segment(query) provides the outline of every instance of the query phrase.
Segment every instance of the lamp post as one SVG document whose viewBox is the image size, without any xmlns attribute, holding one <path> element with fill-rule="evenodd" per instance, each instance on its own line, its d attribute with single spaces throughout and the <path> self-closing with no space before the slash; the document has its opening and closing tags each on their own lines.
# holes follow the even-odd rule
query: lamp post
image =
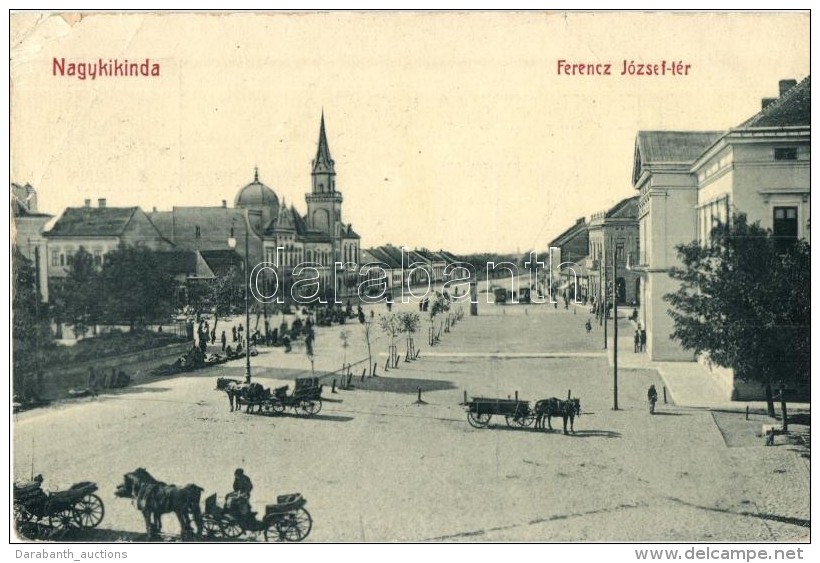
<svg viewBox="0 0 820 563">
<path fill-rule="evenodd" d="M 246 315 L 246 344 L 245 348 L 246 362 L 246 367 L 245 382 L 250 384 L 251 380 L 250 351 L 250 322 L 249 299 L 249 281 L 248 277 L 249 235 L 249 222 L 246 222 L 245 229 L 245 242 L 244 265 L 243 275 L 244 287 L 245 317 Z M 235 249 L 237 242 L 232 235 L 228 240 L 228 244 L 231 249 Z"/>
<path fill-rule="evenodd" d="M 613 390 L 614 394 L 613 399 L 613 410 L 618 410 L 618 322 L 617 295 L 617 255 L 616 248 L 613 246 L 613 276 L 612 289 L 613 311 Z"/>
</svg>

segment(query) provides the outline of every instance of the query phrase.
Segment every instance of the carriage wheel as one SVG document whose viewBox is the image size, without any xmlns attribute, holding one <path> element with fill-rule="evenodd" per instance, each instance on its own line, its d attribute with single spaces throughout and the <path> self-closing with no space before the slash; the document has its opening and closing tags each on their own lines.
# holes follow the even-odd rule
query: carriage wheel
<svg viewBox="0 0 820 563">
<path fill-rule="evenodd" d="M 311 416 L 317 414 L 321 410 L 322 406 L 322 401 L 319 399 L 303 399 L 300 403 L 299 407 L 307 416 Z"/>
<path fill-rule="evenodd" d="M 14 519 L 16 524 L 20 524 L 25 523 L 32 521 L 34 517 L 25 507 L 25 506 L 19 503 L 14 503 L 13 508 Z"/>
<path fill-rule="evenodd" d="M 212 539 L 219 538 L 222 534 L 222 527 L 220 522 L 208 516 L 203 516 L 202 529 L 204 536 L 208 539 Z"/>
<path fill-rule="evenodd" d="M 49 524 L 55 531 L 59 530 L 66 531 L 80 527 L 75 510 L 71 507 L 68 508 L 65 508 L 49 516 Z"/>
<path fill-rule="evenodd" d="M 267 542 L 280 542 L 285 541 L 283 532 L 280 534 L 281 524 L 278 520 L 274 519 L 270 519 L 266 524 L 264 531 L 264 540 Z"/>
<path fill-rule="evenodd" d="M 309 534 L 312 529 L 312 518 L 309 512 L 304 508 L 302 508 L 297 511 L 288 515 L 287 519 L 290 523 L 290 524 L 296 528 L 300 534 L 300 538 L 296 540 L 290 539 L 286 541 L 300 541 L 309 535 Z"/>
<path fill-rule="evenodd" d="M 223 520 L 221 530 L 225 537 L 233 539 L 239 537 L 244 531 L 243 527 L 232 516 L 226 515 Z"/>
<path fill-rule="evenodd" d="M 470 425 L 476 428 L 483 428 L 488 425 L 492 415 L 487 413 L 476 413 L 469 410 L 467 414 L 468 421 Z"/>
<path fill-rule="evenodd" d="M 88 494 L 74 505 L 74 509 L 79 526 L 86 529 L 98 526 L 103 519 L 105 513 L 103 504 L 100 498 L 94 494 Z"/>
<path fill-rule="evenodd" d="M 271 403 L 271 409 L 273 413 L 277 414 L 281 414 L 285 412 L 285 405 L 281 402 L 276 401 L 278 402 L 275 402 Z"/>
<path fill-rule="evenodd" d="M 523 427 L 528 427 L 533 423 L 535 419 L 535 415 L 530 413 L 531 414 L 526 414 L 514 417 L 514 421 L 518 426 Z"/>
</svg>

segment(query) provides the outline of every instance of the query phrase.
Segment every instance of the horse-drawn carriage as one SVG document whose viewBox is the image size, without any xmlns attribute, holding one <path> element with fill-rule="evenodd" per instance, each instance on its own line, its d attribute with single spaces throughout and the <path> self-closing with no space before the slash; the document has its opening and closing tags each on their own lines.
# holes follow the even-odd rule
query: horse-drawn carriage
<svg viewBox="0 0 820 563">
<path fill-rule="evenodd" d="M 476 397 L 471 400 L 461 404 L 465 407 L 468 423 L 475 428 L 486 428 L 494 415 L 503 416 L 508 426 L 524 428 L 529 426 L 535 422 L 535 428 L 545 428 L 543 423 L 545 419 L 550 430 L 552 429 L 551 422 L 551 416 L 562 416 L 564 433 L 567 434 L 567 422 L 570 421 L 570 430 L 574 432 L 574 417 L 580 415 L 580 401 L 577 397 L 564 400 L 553 398 L 538 400 L 531 409 L 529 402 L 523 400 Z"/>
<path fill-rule="evenodd" d="M 247 413 L 268 414 L 283 414 L 288 407 L 298 415 L 311 416 L 317 414 L 322 409 L 322 386 L 318 382 L 318 378 L 304 378 L 296 379 L 293 392 L 289 394 L 289 385 L 278 387 L 273 390 L 264 387 L 258 383 L 243 384 L 237 380 L 222 378 L 217 378 L 216 390 L 225 390 L 228 396 L 231 411 L 238 410 L 244 405 Z"/>
<path fill-rule="evenodd" d="M 13 484 L 13 504 L 15 524 L 19 533 L 32 539 L 53 538 L 75 530 L 95 528 L 102 521 L 104 514 L 104 506 L 101 499 L 95 493 L 98 488 L 94 482 L 78 482 L 67 490 L 48 493 L 41 489 L 42 477 L 38 475 L 33 481 L 22 484 Z"/>
<path fill-rule="evenodd" d="M 203 534 L 206 538 L 213 539 L 225 538 L 236 539 L 244 535 L 257 535 L 261 532 L 266 542 L 298 542 L 304 540 L 309 534 L 312 528 L 312 517 L 305 508 L 306 500 L 298 493 L 277 496 L 277 504 L 268 504 L 261 520 L 256 519 L 256 513 L 247 511 L 243 514 L 236 503 L 227 502 L 223 507 L 218 504 L 216 492 L 206 498 L 203 519 Z"/>
</svg>

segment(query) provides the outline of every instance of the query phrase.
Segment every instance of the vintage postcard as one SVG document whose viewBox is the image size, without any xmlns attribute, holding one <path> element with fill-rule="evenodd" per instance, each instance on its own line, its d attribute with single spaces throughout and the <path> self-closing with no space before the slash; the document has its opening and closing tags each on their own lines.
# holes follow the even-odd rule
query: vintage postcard
<svg viewBox="0 0 820 563">
<path fill-rule="evenodd" d="M 802 558 L 810 533 L 810 16 L 808 12 L 472 11 L 185 12 L 18 12 L 10 14 L 11 398 L 11 535 L 16 557 L 123 558 L 140 546 L 186 541 L 195 549 L 274 542 L 335 543 L 551 543 L 556 548 L 617 542 L 617 557 L 692 559 L 732 556 L 721 544 L 746 544 L 742 558 Z M 674 542 L 667 554 L 646 546 Z"/>
</svg>

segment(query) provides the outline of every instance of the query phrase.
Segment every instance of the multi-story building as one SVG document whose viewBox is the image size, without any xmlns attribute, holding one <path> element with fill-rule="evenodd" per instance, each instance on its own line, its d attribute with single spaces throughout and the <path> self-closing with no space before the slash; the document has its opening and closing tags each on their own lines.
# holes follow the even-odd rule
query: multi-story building
<svg viewBox="0 0 820 563">
<path fill-rule="evenodd" d="M 621 201 L 607 211 L 596 213 L 591 216 L 588 229 L 589 235 L 589 250 L 586 264 L 589 277 L 589 296 L 602 303 L 606 292 L 607 301 L 611 302 L 611 283 L 614 278 L 617 301 L 619 305 L 626 304 L 630 305 L 637 304 L 639 300 L 640 276 L 632 270 L 627 269 L 627 258 L 630 254 L 637 255 L 639 248 L 638 207 L 638 195 Z"/>
<path fill-rule="evenodd" d="M 780 82 L 779 98 L 763 98 L 761 111 L 729 131 L 639 131 L 636 141 L 633 185 L 639 192 L 639 253 L 631 266 L 641 274 L 640 319 L 646 327 L 648 352 L 653 360 L 694 360 L 693 356 L 669 337 L 673 330 L 673 323 L 663 296 L 677 290 L 679 284 L 668 276 L 669 268 L 680 264 L 675 247 L 697 240 L 706 243 L 716 221 L 728 222 L 734 213 L 745 212 L 751 222 L 757 221 L 783 241 L 810 237 L 810 76 L 801 81 L 785 80 Z M 738 397 L 737 381 L 727 374 L 727 391 Z"/>
</svg>

